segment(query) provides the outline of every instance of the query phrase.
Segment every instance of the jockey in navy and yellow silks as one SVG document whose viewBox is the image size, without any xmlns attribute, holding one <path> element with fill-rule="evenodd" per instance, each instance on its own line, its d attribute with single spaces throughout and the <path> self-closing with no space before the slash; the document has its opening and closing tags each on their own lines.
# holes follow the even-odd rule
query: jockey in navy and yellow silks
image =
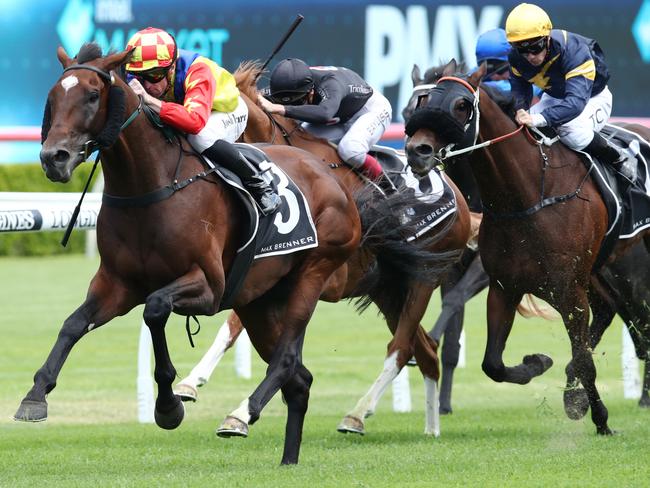
<svg viewBox="0 0 650 488">
<path fill-rule="evenodd" d="M 517 108 L 529 109 L 532 97 L 533 85 L 538 86 L 543 92 L 556 99 L 561 99 L 563 103 L 548 107 L 542 113 L 548 125 L 557 126 L 574 119 L 583 111 L 589 99 L 601 93 L 607 86 L 609 75 L 602 51 L 595 41 L 579 35 L 562 30 L 553 29 L 550 33 L 546 58 L 540 66 L 533 66 L 515 49 L 510 51 L 509 58 L 511 69 L 511 90 L 515 98 Z"/>
<path fill-rule="evenodd" d="M 261 175 L 259 169 L 246 160 L 232 144 L 241 136 L 246 126 L 248 115 L 247 105 L 241 98 L 233 75 L 215 62 L 194 52 L 179 50 L 173 37 L 164 30 L 150 27 L 135 33 L 127 43 L 127 50 L 131 50 L 131 56 L 125 67 L 131 79 L 128 83 L 144 102 L 159 114 L 162 122 L 187 134 L 189 143 L 199 152 L 237 174 L 255 199 L 263 213 L 269 214 L 279 206 L 280 199 Z"/>
<path fill-rule="evenodd" d="M 512 9 L 506 20 L 506 37 L 512 48 L 509 54 L 511 91 L 515 99 L 517 123 L 535 127 L 551 126 L 556 130 L 562 142 L 574 150 L 583 150 L 612 165 L 628 179 L 633 179 L 636 167 L 635 154 L 639 147 L 629 147 L 630 151 L 622 151 L 608 143 L 599 133 L 610 117 L 612 108 L 612 95 L 607 86 L 609 75 L 603 52 L 596 41 L 564 30 L 553 29 L 551 21 L 546 12 L 536 5 L 523 3 Z M 544 91 L 538 103 L 530 108 L 533 84 Z"/>
</svg>

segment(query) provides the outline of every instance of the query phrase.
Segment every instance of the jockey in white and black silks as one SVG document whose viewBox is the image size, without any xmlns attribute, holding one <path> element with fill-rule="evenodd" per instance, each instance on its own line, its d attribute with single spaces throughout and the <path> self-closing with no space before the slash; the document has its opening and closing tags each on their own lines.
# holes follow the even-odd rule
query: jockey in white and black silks
<svg viewBox="0 0 650 488">
<path fill-rule="evenodd" d="M 164 30 L 150 27 L 135 33 L 128 42 L 127 49 L 132 49 L 132 55 L 126 66 L 131 88 L 143 98 L 144 102 L 159 114 L 162 122 L 187 134 L 189 143 L 199 152 L 238 175 L 257 202 L 263 213 L 270 213 L 277 208 L 281 201 L 279 197 L 261 175 L 258 168 L 241 155 L 232 143 L 238 139 L 245 129 L 248 117 L 248 108 L 241 98 L 233 75 L 215 62 L 194 52 L 178 49 L 174 38 Z"/>
<path fill-rule="evenodd" d="M 633 180 L 636 168 L 635 156 L 639 148 L 635 145 L 623 151 L 609 144 L 599 133 L 610 117 L 612 108 L 612 95 L 607 86 L 610 75 L 601 49 L 596 41 L 564 30 L 552 29 L 552 23 L 545 11 L 533 4 L 522 3 L 513 9 L 506 19 L 506 36 L 513 48 L 509 55 L 511 70 L 510 82 L 517 109 L 516 122 L 530 126 L 539 127 L 550 126 L 556 130 L 562 142 L 574 150 L 583 150 L 612 165 L 628 179 Z M 533 84 L 544 90 L 539 102 L 530 108 Z"/>
<path fill-rule="evenodd" d="M 341 159 L 373 180 L 377 179 L 382 173 L 381 167 L 375 158 L 368 154 L 371 146 L 377 143 L 391 122 L 392 110 L 390 103 L 381 93 L 373 89 L 363 78 L 353 71 L 343 67 L 325 66 L 309 67 L 304 61 L 297 59 L 285 59 L 276 65 L 271 74 L 270 85 L 270 101 L 260 96 L 260 102 L 267 111 L 305 122 L 304 127 L 308 132 L 338 144 L 338 152 Z"/>
</svg>

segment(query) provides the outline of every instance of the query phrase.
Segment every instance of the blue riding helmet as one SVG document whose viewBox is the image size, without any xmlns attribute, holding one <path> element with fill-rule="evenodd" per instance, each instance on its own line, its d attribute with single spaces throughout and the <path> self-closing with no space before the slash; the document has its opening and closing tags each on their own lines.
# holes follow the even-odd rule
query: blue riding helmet
<svg viewBox="0 0 650 488">
<path fill-rule="evenodd" d="M 477 41 L 475 52 L 478 65 L 489 59 L 507 61 L 509 52 L 511 47 L 507 40 L 505 30 L 501 28 L 498 28 L 487 31 L 480 35 Z"/>
</svg>

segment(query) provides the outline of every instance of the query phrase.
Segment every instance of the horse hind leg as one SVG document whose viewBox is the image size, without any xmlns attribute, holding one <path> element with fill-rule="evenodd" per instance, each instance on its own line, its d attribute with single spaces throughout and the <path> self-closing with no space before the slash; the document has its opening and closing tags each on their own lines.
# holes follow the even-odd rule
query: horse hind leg
<svg viewBox="0 0 650 488">
<path fill-rule="evenodd" d="M 307 411 L 311 385 L 313 381 L 313 376 L 301 362 L 296 368 L 296 373 L 281 389 L 287 405 L 288 412 L 285 433 L 286 440 L 281 464 L 297 464 L 299 455 L 299 447 L 301 443 L 305 415 Z"/>
<path fill-rule="evenodd" d="M 438 357 L 436 352 L 437 348 L 437 344 L 426 333 L 422 327 L 418 327 L 414 343 L 414 354 L 417 360 L 417 363 L 423 376 L 425 385 L 425 428 L 424 433 L 436 437 L 440 436 L 440 427 L 441 401 L 438 388 L 438 381 L 440 377 L 440 371 Z"/>
<path fill-rule="evenodd" d="M 650 408 L 650 352 L 644 362 L 644 376 L 642 388 L 642 393 L 638 405 L 644 408 Z"/>
<path fill-rule="evenodd" d="M 197 364 L 191 371 L 189 375 L 177 383 L 174 388 L 174 393 L 180 397 L 182 401 L 191 401 L 196 402 L 198 398 L 198 393 L 197 388 L 206 384 L 210 378 L 214 370 L 224 355 L 226 351 L 232 347 L 243 330 L 243 326 L 235 312 L 232 312 L 219 330 L 212 345 Z"/>
</svg>

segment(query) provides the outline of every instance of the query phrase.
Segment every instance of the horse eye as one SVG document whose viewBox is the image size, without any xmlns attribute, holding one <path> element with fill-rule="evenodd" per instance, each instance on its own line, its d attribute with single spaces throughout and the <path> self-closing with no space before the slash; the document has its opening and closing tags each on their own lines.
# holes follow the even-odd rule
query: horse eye
<svg viewBox="0 0 650 488">
<path fill-rule="evenodd" d="M 468 109 L 468 104 L 466 101 L 462 101 L 460 102 L 459 102 L 456 108 L 458 109 L 456 110 L 464 111 Z"/>
<path fill-rule="evenodd" d="M 91 92 L 90 92 L 88 96 L 88 101 L 91 103 L 93 103 L 99 100 L 99 92 L 95 91 Z"/>
</svg>

